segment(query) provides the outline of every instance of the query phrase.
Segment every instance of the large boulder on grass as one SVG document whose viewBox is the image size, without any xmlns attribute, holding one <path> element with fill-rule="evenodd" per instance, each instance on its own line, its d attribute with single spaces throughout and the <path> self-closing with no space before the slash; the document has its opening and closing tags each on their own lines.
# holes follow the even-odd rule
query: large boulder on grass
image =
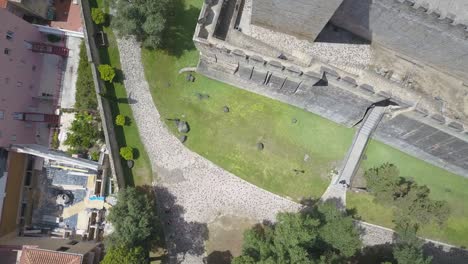
<svg viewBox="0 0 468 264">
<path fill-rule="evenodd" d="M 188 133 L 190 130 L 188 123 L 184 121 L 181 121 L 177 123 L 177 128 L 180 133 Z"/>
</svg>

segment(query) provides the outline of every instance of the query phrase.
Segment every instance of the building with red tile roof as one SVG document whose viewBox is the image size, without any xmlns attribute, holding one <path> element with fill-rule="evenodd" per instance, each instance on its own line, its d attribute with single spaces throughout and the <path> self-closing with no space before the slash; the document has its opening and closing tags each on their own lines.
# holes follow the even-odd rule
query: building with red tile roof
<svg viewBox="0 0 468 264">
<path fill-rule="evenodd" d="M 82 264 L 83 256 L 78 254 L 61 252 L 41 249 L 37 248 L 31 248 L 25 247 L 22 251 L 20 260 L 20 264 Z"/>
</svg>

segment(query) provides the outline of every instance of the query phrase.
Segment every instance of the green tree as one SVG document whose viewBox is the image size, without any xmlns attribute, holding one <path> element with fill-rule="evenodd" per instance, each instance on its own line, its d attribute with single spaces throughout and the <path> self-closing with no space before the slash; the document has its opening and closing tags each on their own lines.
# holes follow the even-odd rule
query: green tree
<svg viewBox="0 0 468 264">
<path fill-rule="evenodd" d="M 364 175 L 367 183 L 367 187 L 369 191 L 373 193 L 377 201 L 381 203 L 391 203 L 396 197 L 404 195 L 404 188 L 400 187 L 401 180 L 399 175 L 399 171 L 397 167 L 392 164 L 386 163 L 378 167 L 372 168 L 366 171 Z"/>
<path fill-rule="evenodd" d="M 244 241 L 242 255 L 233 259 L 233 264 L 268 263 L 292 263 L 296 264 L 307 263 L 336 263 L 336 261 L 344 261 L 355 254 L 361 246 L 358 232 L 354 227 L 351 217 L 340 211 L 336 207 L 332 202 L 327 202 L 313 208 L 310 212 L 296 213 L 281 213 L 277 215 L 277 223 L 269 225 L 258 225 L 244 234 Z"/>
<path fill-rule="evenodd" d="M 394 164 L 385 163 L 379 167 L 373 168 L 365 172 L 365 176 L 367 183 L 368 190 L 373 194 L 377 202 L 389 206 L 394 206 L 395 215 L 395 219 L 401 218 L 409 215 L 415 222 L 420 224 L 434 221 L 441 226 L 447 219 L 450 212 L 450 208 L 447 202 L 443 201 L 438 201 L 430 199 L 430 189 L 424 185 L 418 185 L 416 182 L 408 180 L 400 176 L 397 168 Z"/>
<path fill-rule="evenodd" d="M 120 148 L 120 155 L 126 160 L 133 160 L 134 157 L 133 152 L 133 148 L 132 148 L 128 146 Z"/>
<path fill-rule="evenodd" d="M 104 259 L 99 263 L 104 264 L 127 264 L 146 263 L 148 262 L 145 253 L 144 249 L 141 247 L 136 247 L 130 248 L 122 246 L 117 246 L 107 250 Z"/>
<path fill-rule="evenodd" d="M 107 245 L 112 248 L 116 246 L 121 246 L 131 248 L 139 246 L 146 248 L 150 241 L 159 240 L 158 233 L 160 225 L 155 213 L 155 204 L 153 194 L 131 187 L 127 187 L 118 192 L 118 201 L 116 205 L 111 208 L 107 219 L 111 222 L 114 228 L 114 232 L 105 239 Z"/>
<path fill-rule="evenodd" d="M 71 153 L 85 153 L 96 144 L 101 137 L 101 133 L 99 132 L 98 123 L 94 120 L 93 116 L 87 113 L 83 112 L 84 113 L 77 113 L 72 123 L 66 138 L 64 145 L 68 146 Z"/>
<path fill-rule="evenodd" d="M 91 12 L 92 20 L 93 20 L 95 24 L 99 25 L 105 23 L 106 19 L 106 14 L 99 8 L 92 8 Z"/>
<path fill-rule="evenodd" d="M 124 115 L 120 115 L 120 114 L 116 116 L 116 120 L 115 121 L 116 125 L 121 126 L 125 126 L 126 122 L 126 117 Z"/>
<path fill-rule="evenodd" d="M 319 235 L 322 241 L 330 245 L 345 257 L 352 257 L 362 245 L 362 243 L 359 237 L 359 232 L 355 228 L 353 220 L 350 216 L 344 216 L 342 212 L 336 209 L 335 205 L 332 203 L 325 203 L 318 206 L 318 212 L 323 216 L 322 225 L 319 231 Z"/>
<path fill-rule="evenodd" d="M 397 222 L 395 230 L 397 235 L 397 240 L 393 248 L 393 253 L 394 257 L 398 264 L 430 264 L 433 257 L 425 257 L 422 249 L 423 245 L 423 241 L 417 237 L 418 225 L 411 220 L 409 216 L 404 218 L 402 218 Z"/>
<path fill-rule="evenodd" d="M 396 212 L 397 217 L 401 216 L 402 217 L 407 215 L 412 217 L 412 219 L 418 223 L 426 223 L 432 221 L 434 221 L 440 225 L 442 225 L 447 219 L 449 215 L 450 211 L 449 204 L 445 201 L 437 201 L 433 200 L 429 197 L 430 193 L 430 189 L 426 186 L 420 186 L 414 183 L 406 196 L 399 198 L 396 202 L 398 205 Z"/>
<path fill-rule="evenodd" d="M 126 36 L 135 36 L 140 41 L 142 41 L 143 46 L 150 48 L 157 48 L 161 46 L 162 36 L 166 26 L 166 15 L 169 8 L 170 0 L 114 0 L 113 2 L 116 12 L 116 14 L 112 21 L 113 27 L 118 28 L 119 34 Z"/>
<path fill-rule="evenodd" d="M 98 69 L 100 73 L 101 79 L 105 81 L 112 82 L 116 74 L 114 68 L 111 66 L 107 64 L 101 64 L 103 65 L 99 65 Z"/>
</svg>

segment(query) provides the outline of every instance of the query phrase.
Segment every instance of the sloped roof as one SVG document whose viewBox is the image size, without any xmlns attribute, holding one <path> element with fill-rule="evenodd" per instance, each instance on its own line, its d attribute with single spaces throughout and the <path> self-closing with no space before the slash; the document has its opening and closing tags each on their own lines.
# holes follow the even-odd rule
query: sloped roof
<svg viewBox="0 0 468 264">
<path fill-rule="evenodd" d="M 264 27 L 301 38 L 312 40 L 316 38 L 323 28 L 333 15 L 343 1 L 344 0 L 252 0 L 252 12 L 251 23 L 255 25 Z"/>
<path fill-rule="evenodd" d="M 8 1 L 6 0 L 0 0 L 0 8 L 6 8 L 7 4 Z"/>
<path fill-rule="evenodd" d="M 23 248 L 20 260 L 20 264 L 82 264 L 82 256 L 79 255 L 60 252 L 40 249 L 32 248 Z"/>
</svg>

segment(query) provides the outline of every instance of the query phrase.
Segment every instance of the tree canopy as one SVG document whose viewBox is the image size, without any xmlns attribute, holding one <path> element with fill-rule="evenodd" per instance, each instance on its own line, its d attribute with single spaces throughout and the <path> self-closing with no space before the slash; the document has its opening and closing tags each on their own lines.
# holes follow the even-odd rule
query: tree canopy
<svg viewBox="0 0 468 264">
<path fill-rule="evenodd" d="M 318 205 L 309 212 L 295 213 L 279 213 L 275 224 L 268 224 L 258 225 L 244 234 L 244 241 L 242 255 L 233 259 L 233 264 L 270 263 L 292 263 L 296 264 L 307 263 L 330 263 L 334 261 L 343 261 L 354 255 L 361 248 L 361 242 L 359 236 L 359 232 L 355 229 L 352 218 L 344 213 L 338 210 L 333 203 L 329 202 Z"/>
<path fill-rule="evenodd" d="M 418 225 L 411 221 L 411 220 L 407 218 L 405 219 L 400 219 L 396 224 L 395 230 L 397 235 L 397 239 L 395 244 L 393 247 L 393 255 L 395 259 L 398 264 L 430 264 L 433 257 L 425 257 L 422 249 L 423 245 L 423 241 L 417 237 Z"/>
<path fill-rule="evenodd" d="M 156 48 L 160 47 L 162 40 L 162 35 L 166 26 L 166 16 L 170 0 L 113 0 L 116 12 L 112 22 L 113 27 L 117 29 L 119 34 L 126 36 L 135 36 L 138 40 L 142 41 L 143 46 L 150 48 Z"/>
<path fill-rule="evenodd" d="M 84 112 L 76 114 L 68 133 L 66 139 L 63 144 L 69 147 L 70 152 L 75 153 L 85 153 L 96 144 L 101 137 L 101 134 L 99 130 L 98 123 L 91 114 Z"/>
<path fill-rule="evenodd" d="M 121 246 L 117 246 L 119 247 L 114 247 L 107 250 L 104 259 L 99 263 L 104 264 L 125 264 L 146 263 L 147 261 L 144 249 L 140 247 L 129 248 Z"/>
<path fill-rule="evenodd" d="M 108 219 L 112 224 L 114 228 L 114 232 L 110 236 L 106 238 L 107 245 L 111 247 L 118 246 L 130 247 L 143 246 L 143 247 L 148 245 L 150 241 L 154 240 L 157 236 L 160 224 L 156 216 L 154 198 L 151 194 L 132 187 L 127 187 L 119 191 L 117 204 L 110 209 Z"/>
<path fill-rule="evenodd" d="M 442 225 L 447 219 L 450 209 L 447 202 L 434 200 L 430 199 L 430 189 L 424 185 L 419 185 L 415 182 L 401 177 L 398 168 L 392 164 L 387 163 L 378 167 L 369 169 L 364 176 L 367 182 L 367 188 L 374 196 L 377 202 L 390 206 L 394 205 L 396 218 L 408 217 L 417 223 L 426 223 L 432 221 Z"/>
</svg>

